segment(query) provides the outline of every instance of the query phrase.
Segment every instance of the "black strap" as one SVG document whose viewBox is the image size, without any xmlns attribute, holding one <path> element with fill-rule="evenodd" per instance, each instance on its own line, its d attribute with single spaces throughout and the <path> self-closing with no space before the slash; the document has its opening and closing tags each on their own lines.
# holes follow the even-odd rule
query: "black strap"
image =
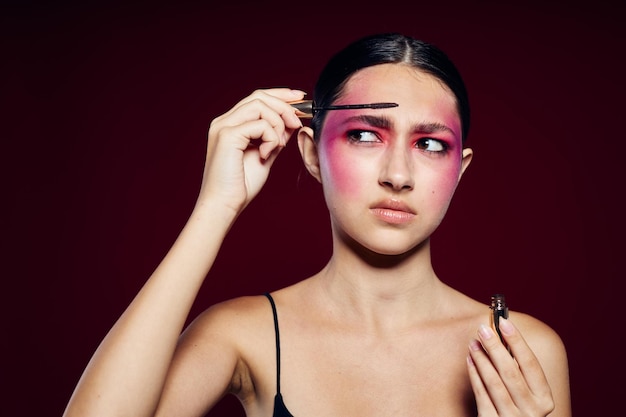
<svg viewBox="0 0 626 417">
<path fill-rule="evenodd" d="M 263 294 L 267 297 L 271 305 L 273 314 L 275 331 L 276 345 L 276 357 L 277 379 L 277 395 L 280 395 L 280 341 L 278 321 L 277 311 L 275 303 L 272 297 L 269 293 Z"/>
</svg>

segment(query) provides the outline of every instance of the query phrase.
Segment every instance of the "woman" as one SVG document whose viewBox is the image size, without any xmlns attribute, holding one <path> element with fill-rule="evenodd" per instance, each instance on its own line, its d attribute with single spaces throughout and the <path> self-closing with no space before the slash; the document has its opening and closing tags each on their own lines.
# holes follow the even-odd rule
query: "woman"
<svg viewBox="0 0 626 417">
<path fill-rule="evenodd" d="M 570 416 L 567 358 L 560 337 L 543 322 L 515 311 L 499 327 L 509 351 L 488 324 L 485 306 L 440 282 L 431 265 L 429 238 L 444 216 L 457 185 L 472 158 L 472 150 L 463 146 L 469 127 L 469 108 L 464 85 L 453 64 L 435 47 L 398 34 L 382 34 L 358 40 L 331 59 L 315 87 L 315 114 L 310 127 L 304 127 L 291 103 L 304 99 L 304 92 L 282 88 L 256 91 L 210 124 L 203 184 L 191 217 L 168 254 L 98 348 L 70 400 L 65 415 L 202 416 L 227 392 L 237 395 L 249 416 L 537 416 Z M 314 276 L 267 296 L 243 297 L 216 304 L 203 313 L 180 335 L 185 319 L 231 225 L 262 187 L 279 152 L 295 133 L 306 169 L 322 184 L 331 219 L 333 252 L 326 266 Z M 383 102 L 390 106 L 334 109 L 328 107 Z"/>
</svg>

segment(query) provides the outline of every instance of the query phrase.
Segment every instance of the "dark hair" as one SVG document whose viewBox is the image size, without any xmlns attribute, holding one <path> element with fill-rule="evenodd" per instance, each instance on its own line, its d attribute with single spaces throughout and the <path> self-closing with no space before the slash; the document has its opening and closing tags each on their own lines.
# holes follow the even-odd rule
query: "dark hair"
<svg viewBox="0 0 626 417">
<path fill-rule="evenodd" d="M 396 33 L 385 33 L 364 37 L 352 43 L 331 58 L 322 71 L 315 86 L 314 94 L 315 106 L 322 107 L 331 105 L 340 97 L 347 82 L 353 74 L 364 68 L 387 63 L 403 63 L 414 67 L 435 77 L 445 84 L 456 97 L 458 112 L 461 120 L 462 140 L 464 144 L 468 134 L 470 122 L 470 111 L 468 95 L 463 81 L 456 67 L 443 51 L 431 44 Z M 315 132 L 316 139 L 318 139 L 326 112 L 316 112 L 310 124 Z"/>
</svg>

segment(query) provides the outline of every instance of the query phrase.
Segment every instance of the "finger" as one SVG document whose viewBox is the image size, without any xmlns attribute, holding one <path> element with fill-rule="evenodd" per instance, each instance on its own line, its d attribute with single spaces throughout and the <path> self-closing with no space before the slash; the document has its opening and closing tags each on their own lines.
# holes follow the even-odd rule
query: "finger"
<svg viewBox="0 0 626 417">
<path fill-rule="evenodd" d="M 284 87 L 280 87 L 276 88 L 264 88 L 258 89 L 252 92 L 249 97 L 253 97 L 259 95 L 268 95 L 279 99 L 286 102 L 303 99 L 306 94 L 307 93 L 301 90 L 288 88 Z M 244 98 L 242 101 L 246 100 Z"/>
<path fill-rule="evenodd" d="M 231 137 L 239 138 L 240 149 L 245 151 L 251 147 L 257 147 L 261 158 L 265 160 L 274 149 L 285 147 L 285 142 L 284 135 L 278 133 L 274 127 L 264 119 L 259 119 L 247 122 L 241 125 L 230 127 L 225 127 L 222 131 L 225 137 Z M 260 141 L 258 145 L 255 142 Z"/>
<path fill-rule="evenodd" d="M 526 384 L 532 393 L 537 395 L 541 395 L 545 394 L 546 389 L 549 385 L 544 372 L 537 358 L 526 342 L 524 338 L 511 321 L 504 319 L 500 319 L 500 330 L 505 340 L 509 346 L 517 362 Z"/>
<path fill-rule="evenodd" d="M 470 353 L 467 357 L 467 367 L 470 381 L 476 402 L 478 414 L 485 417 L 496 416 L 497 414 L 495 407 L 489 396 L 489 394 L 481 378 Z M 474 343 L 479 344 L 474 339 Z"/>
<path fill-rule="evenodd" d="M 215 124 L 210 127 L 215 131 L 221 132 L 220 136 L 224 138 L 219 140 L 229 140 L 246 139 L 240 144 L 240 149 L 245 150 L 248 146 L 255 145 L 259 145 L 258 141 L 276 143 L 278 147 L 285 147 L 293 132 L 291 129 L 287 130 L 281 119 L 274 113 L 270 110 L 268 114 L 264 115 L 262 111 L 260 117 L 241 118 L 238 123 L 228 122 L 224 125 L 219 124 Z M 271 135 L 268 129 L 270 129 L 274 132 Z M 268 152 L 275 147 L 271 146 L 268 150 Z M 269 148 L 266 144 L 263 148 Z"/>
<path fill-rule="evenodd" d="M 514 354 L 515 360 L 508 353 L 492 329 L 483 325 L 479 331 L 481 342 L 492 362 L 508 393 L 506 396 L 493 396 L 492 398 L 498 410 L 509 409 L 504 407 L 515 407 L 521 409 L 543 409 L 544 398 L 551 398 L 550 389 L 541 367 L 535 356 L 520 334 L 514 327 L 510 321 L 502 319 L 500 323 L 500 331 L 504 329 L 503 336 Z M 530 384 L 532 384 L 539 395 L 533 392 Z M 511 346 L 509 342 L 513 342 L 515 347 Z"/>
<path fill-rule="evenodd" d="M 507 388 L 487 351 L 484 349 L 484 345 L 481 337 L 481 341 L 475 339 L 470 342 L 469 349 L 470 356 L 473 363 L 484 386 L 492 404 L 499 411 L 510 409 L 514 406 L 513 402 Z M 505 348 L 504 350 L 511 361 L 512 359 Z"/>
<path fill-rule="evenodd" d="M 304 98 L 305 93 L 299 90 L 283 89 L 267 89 L 265 90 L 257 90 L 247 97 L 243 99 L 238 103 L 228 112 L 224 115 L 226 119 L 233 115 L 239 115 L 242 108 L 248 108 L 252 102 L 258 105 L 264 104 L 282 118 L 286 126 L 293 129 L 302 127 L 302 121 L 296 114 L 295 109 L 287 103 Z M 233 120 L 236 125 L 242 121 L 235 118 Z"/>
<path fill-rule="evenodd" d="M 211 128 L 215 130 L 223 129 L 225 127 L 231 127 L 256 120 L 266 120 L 276 132 L 281 139 L 280 146 L 285 146 L 292 135 L 295 129 L 302 127 L 302 122 L 295 114 L 292 109 L 288 110 L 290 116 L 286 117 L 276 112 L 275 108 L 269 106 L 266 101 L 258 99 L 254 99 L 240 105 L 237 109 L 229 114 L 215 120 L 212 124 Z M 288 106 L 285 102 L 280 102 L 283 106 Z"/>
<path fill-rule="evenodd" d="M 260 99 L 253 99 L 245 102 L 232 109 L 227 113 L 215 119 L 214 126 L 218 127 L 233 127 L 248 122 L 261 119 L 266 120 L 272 127 L 283 131 L 286 125 L 284 120 L 279 113 L 278 113 L 264 101 Z"/>
</svg>

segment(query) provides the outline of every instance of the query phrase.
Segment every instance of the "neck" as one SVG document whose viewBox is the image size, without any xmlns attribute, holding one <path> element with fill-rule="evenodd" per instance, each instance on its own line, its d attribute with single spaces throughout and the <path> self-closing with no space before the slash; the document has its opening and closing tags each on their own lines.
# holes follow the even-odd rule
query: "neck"
<svg viewBox="0 0 626 417">
<path fill-rule="evenodd" d="M 406 326 L 416 321 L 431 318 L 437 305 L 438 295 L 443 286 L 433 270 L 430 257 L 430 242 L 427 240 L 409 252 L 399 255 L 382 255 L 373 253 L 364 248 L 355 249 L 345 245 L 338 245 L 334 250 L 330 261 L 318 276 L 318 280 L 323 290 L 323 296 L 332 308 L 347 319 L 351 317 L 361 325 L 370 327 L 377 330 L 393 327 Z"/>
</svg>

